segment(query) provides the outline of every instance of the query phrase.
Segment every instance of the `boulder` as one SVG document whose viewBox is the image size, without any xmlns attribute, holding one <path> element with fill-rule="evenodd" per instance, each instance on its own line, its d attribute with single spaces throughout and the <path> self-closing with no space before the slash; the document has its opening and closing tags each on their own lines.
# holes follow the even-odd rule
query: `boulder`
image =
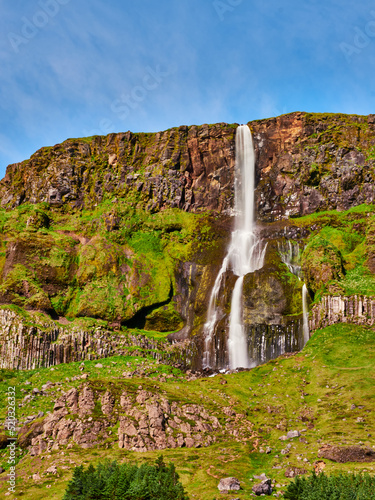
<svg viewBox="0 0 375 500">
<path fill-rule="evenodd" d="M 366 447 L 354 446 L 344 447 L 325 445 L 319 449 L 318 453 L 318 457 L 328 459 L 338 463 L 359 462 L 375 462 L 375 450 Z"/>
<path fill-rule="evenodd" d="M 272 483 L 271 479 L 266 479 L 260 483 L 255 485 L 252 487 L 252 491 L 258 496 L 265 495 L 271 495 L 273 490 L 272 487 Z"/>
<path fill-rule="evenodd" d="M 240 490 L 240 481 L 237 479 L 233 477 L 228 477 L 220 480 L 218 487 L 219 491 L 221 491 Z"/>
<path fill-rule="evenodd" d="M 298 430 L 293 430 L 295 431 L 289 431 L 287 434 L 287 439 L 294 439 L 292 438 L 300 437 L 301 434 L 300 433 Z"/>
</svg>

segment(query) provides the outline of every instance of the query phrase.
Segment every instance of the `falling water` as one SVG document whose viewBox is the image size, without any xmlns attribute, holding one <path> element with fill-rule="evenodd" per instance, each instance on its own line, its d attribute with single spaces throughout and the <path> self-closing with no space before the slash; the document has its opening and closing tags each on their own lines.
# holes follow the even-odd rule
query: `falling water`
<svg viewBox="0 0 375 500">
<path fill-rule="evenodd" d="M 298 242 L 291 241 L 290 239 L 284 239 L 278 242 L 278 251 L 281 259 L 284 264 L 286 264 L 292 274 L 296 275 L 301 280 L 302 274 L 300 259 L 300 246 Z"/>
<path fill-rule="evenodd" d="M 307 298 L 308 296 L 308 292 L 306 284 L 304 284 L 302 290 L 303 315 L 303 330 L 304 344 L 308 343 L 309 337 L 309 327 L 308 320 L 309 316 L 308 309 L 308 302 Z"/>
<path fill-rule="evenodd" d="M 235 191 L 235 226 L 227 254 L 215 282 L 210 299 L 207 320 L 204 326 L 205 342 L 205 347 L 203 359 L 203 367 L 212 366 L 213 362 L 211 352 L 211 347 L 219 314 L 217 303 L 222 277 L 228 268 L 232 269 L 234 275 L 238 276 L 232 295 L 231 312 L 229 323 L 229 337 L 228 344 L 230 369 L 249 366 L 247 341 L 243 326 L 242 307 L 242 297 L 243 279 L 246 274 L 262 268 L 264 259 L 265 247 L 255 233 L 254 206 L 254 194 L 255 160 L 253 144 L 250 130 L 247 125 L 242 125 L 237 128 L 236 137 Z"/>
</svg>

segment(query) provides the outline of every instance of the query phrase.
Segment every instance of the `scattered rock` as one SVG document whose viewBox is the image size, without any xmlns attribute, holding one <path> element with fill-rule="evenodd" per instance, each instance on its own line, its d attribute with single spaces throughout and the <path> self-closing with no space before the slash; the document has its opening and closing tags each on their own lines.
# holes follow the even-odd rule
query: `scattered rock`
<svg viewBox="0 0 375 500">
<path fill-rule="evenodd" d="M 265 473 L 260 474 L 262 475 L 254 475 L 254 478 L 258 480 L 264 481 L 268 479 L 268 478 Z"/>
<path fill-rule="evenodd" d="M 240 490 L 240 484 L 239 480 L 233 477 L 229 477 L 227 478 L 221 479 L 218 486 L 219 491 L 221 491 Z"/>
<path fill-rule="evenodd" d="M 325 462 L 321 460 L 319 461 L 314 462 L 314 469 L 317 474 L 323 471 L 326 466 Z"/>
<path fill-rule="evenodd" d="M 266 479 L 259 484 L 255 485 L 252 487 L 252 491 L 258 496 L 265 495 L 271 495 L 273 490 L 272 487 L 272 483 L 271 479 Z"/>
<path fill-rule="evenodd" d="M 54 464 L 53 466 L 49 467 L 46 471 L 47 474 L 57 474 L 57 468 Z"/>
<path fill-rule="evenodd" d="M 290 431 L 288 432 L 286 437 L 288 438 L 286 439 L 292 439 L 298 437 L 300 437 L 301 434 L 300 433 L 298 430 L 293 430 L 295 431 Z"/>
<path fill-rule="evenodd" d="M 302 475 L 307 473 L 308 472 L 304 469 L 299 468 L 295 467 L 288 467 L 285 472 L 285 477 L 289 478 L 293 478 L 297 476 L 298 475 Z"/>
<path fill-rule="evenodd" d="M 95 368 L 103 368 L 103 365 L 101 363 L 97 363 L 95 366 Z"/>
<path fill-rule="evenodd" d="M 0 473 L 1 475 L 4 471 L 5 473 L 5 468 L 4 470 L 1 466 L 0 468 Z"/>
</svg>

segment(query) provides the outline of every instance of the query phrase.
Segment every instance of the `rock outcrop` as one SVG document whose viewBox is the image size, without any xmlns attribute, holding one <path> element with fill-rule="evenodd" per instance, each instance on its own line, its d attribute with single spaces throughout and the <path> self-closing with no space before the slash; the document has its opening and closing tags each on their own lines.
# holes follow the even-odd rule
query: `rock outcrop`
<svg viewBox="0 0 375 500">
<path fill-rule="evenodd" d="M 321 301 L 313 306 L 310 315 L 309 323 L 311 331 L 338 323 L 350 323 L 362 325 L 374 325 L 375 321 L 375 297 L 361 296 L 335 296 L 327 295 L 322 297 Z"/>
<path fill-rule="evenodd" d="M 75 444 L 83 448 L 89 448 L 95 446 L 109 446 L 116 442 L 120 448 L 141 452 L 181 447 L 198 447 L 209 446 L 229 434 L 239 441 L 247 440 L 254 436 L 251 422 L 246 419 L 244 415 L 237 414 L 231 408 L 218 408 L 217 411 L 208 410 L 202 405 L 180 403 L 170 400 L 162 394 L 138 388 L 135 392 L 133 387 L 110 387 L 106 389 L 92 384 L 85 384 L 78 389 L 73 388 L 59 398 L 55 403 L 54 410 L 46 417 L 25 425 L 21 432 L 21 439 L 25 447 L 29 447 L 30 455 L 37 455 L 47 450 L 56 450 L 65 446 L 70 448 Z M 116 437 L 113 428 L 118 428 Z M 22 437 L 27 436 L 27 440 Z"/>
<path fill-rule="evenodd" d="M 113 331 L 100 327 L 92 328 L 64 327 L 41 315 L 24 318 L 11 309 L 0 309 L 0 368 L 25 370 L 53 366 L 63 363 L 86 360 L 91 360 L 118 355 L 127 355 L 150 356 L 161 361 L 173 364 L 178 364 L 186 369 L 194 356 L 194 346 L 187 343 L 172 346 L 167 342 L 154 340 L 141 335 L 136 335 Z M 37 324 L 31 327 L 28 323 L 31 319 Z"/>
<path fill-rule="evenodd" d="M 357 446 L 351 446 L 345 447 L 341 446 L 323 445 L 318 452 L 318 456 L 322 458 L 328 459 L 338 463 L 359 462 L 375 462 L 375 451 L 370 448 L 363 447 Z"/>
</svg>

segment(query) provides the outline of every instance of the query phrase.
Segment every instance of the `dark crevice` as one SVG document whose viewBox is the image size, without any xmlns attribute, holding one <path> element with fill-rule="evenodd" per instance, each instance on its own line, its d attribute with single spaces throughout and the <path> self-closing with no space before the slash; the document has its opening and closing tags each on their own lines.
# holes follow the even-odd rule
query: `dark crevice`
<svg viewBox="0 0 375 500">
<path fill-rule="evenodd" d="M 131 328 L 144 329 L 146 322 L 146 318 L 152 311 L 161 307 L 168 304 L 171 300 L 173 296 L 173 288 L 171 284 L 168 298 L 167 300 L 145 307 L 140 310 L 129 320 L 122 323 L 125 327 Z"/>
</svg>

